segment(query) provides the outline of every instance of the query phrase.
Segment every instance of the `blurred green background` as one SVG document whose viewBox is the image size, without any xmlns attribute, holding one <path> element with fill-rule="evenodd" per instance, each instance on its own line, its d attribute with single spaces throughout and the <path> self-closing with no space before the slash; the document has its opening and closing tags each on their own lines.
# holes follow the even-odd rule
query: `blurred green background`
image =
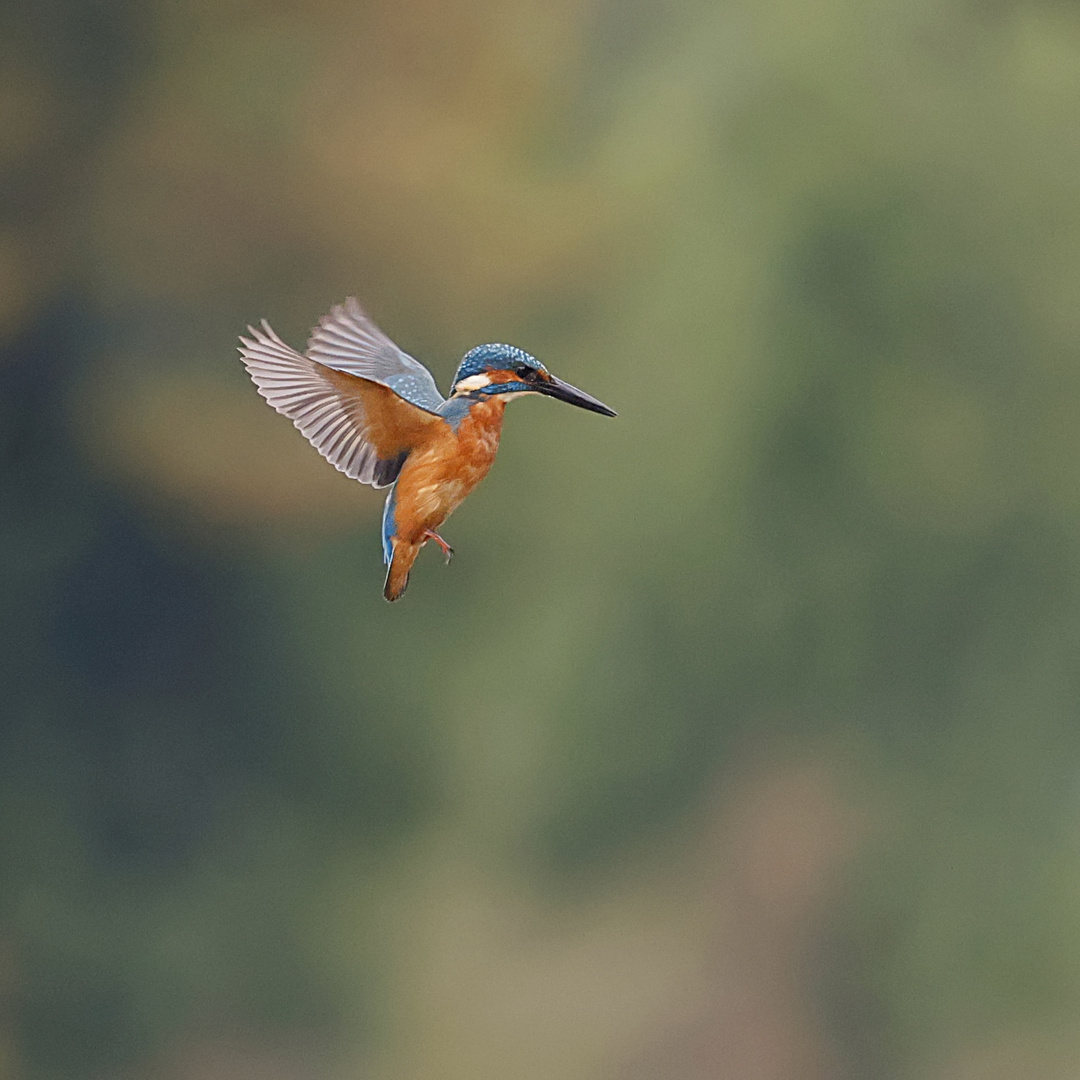
<svg viewBox="0 0 1080 1080">
<path fill-rule="evenodd" d="M 1066 0 L 553 0 L 369 0 L 4 0 L 0 24 L 0 1080 L 915 1080 L 1053 1080 L 1080 1074 L 1080 6 Z M 621 412 L 612 422 L 539 400 L 513 405 L 494 472 L 447 526 L 459 556 L 448 571 L 426 550 L 401 605 L 384 604 L 377 528 L 382 497 L 338 475 L 256 395 L 235 355 L 236 333 L 264 315 L 295 345 L 321 313 L 351 293 L 446 386 L 460 354 L 480 341 L 513 341 Z"/>
</svg>

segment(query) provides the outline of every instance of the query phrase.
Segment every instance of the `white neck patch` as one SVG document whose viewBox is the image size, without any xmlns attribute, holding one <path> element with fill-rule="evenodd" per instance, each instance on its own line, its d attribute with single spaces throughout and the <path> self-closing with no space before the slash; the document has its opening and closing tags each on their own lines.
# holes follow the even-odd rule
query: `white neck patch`
<svg viewBox="0 0 1080 1080">
<path fill-rule="evenodd" d="M 479 373 L 468 377 L 458 382 L 455 387 L 455 393 L 461 391 L 471 392 L 483 388 L 491 383 L 489 376 L 483 373 Z"/>
</svg>

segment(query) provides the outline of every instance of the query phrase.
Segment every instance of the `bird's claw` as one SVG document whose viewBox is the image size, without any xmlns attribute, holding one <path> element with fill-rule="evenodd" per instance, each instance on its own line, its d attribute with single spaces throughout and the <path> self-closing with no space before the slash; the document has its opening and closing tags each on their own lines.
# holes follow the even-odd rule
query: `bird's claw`
<svg viewBox="0 0 1080 1080">
<path fill-rule="evenodd" d="M 434 540 L 442 550 L 445 557 L 445 564 L 449 565 L 454 554 L 454 549 L 438 534 L 430 529 L 425 532 L 425 538 Z"/>
</svg>

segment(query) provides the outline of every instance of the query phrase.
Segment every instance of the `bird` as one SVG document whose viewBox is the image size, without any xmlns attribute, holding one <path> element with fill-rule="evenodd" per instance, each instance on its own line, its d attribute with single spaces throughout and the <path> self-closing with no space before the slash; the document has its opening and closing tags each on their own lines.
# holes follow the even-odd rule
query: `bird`
<svg viewBox="0 0 1080 1080">
<path fill-rule="evenodd" d="M 469 350 L 460 361 L 447 398 L 443 398 L 429 369 L 390 341 L 352 296 L 322 317 L 312 331 L 303 355 L 284 342 L 264 319 L 240 338 L 239 352 L 258 393 L 278 412 L 288 417 L 322 456 L 348 477 L 378 489 L 389 487 L 382 518 L 383 557 L 387 567 L 383 596 L 392 603 L 404 594 L 415 559 L 429 540 L 440 546 L 448 565 L 454 551 L 437 530 L 489 471 L 497 451 L 507 402 L 526 395 L 544 395 L 605 416 L 617 415 L 609 406 L 551 374 L 541 362 L 520 348 L 494 342 Z"/>
</svg>

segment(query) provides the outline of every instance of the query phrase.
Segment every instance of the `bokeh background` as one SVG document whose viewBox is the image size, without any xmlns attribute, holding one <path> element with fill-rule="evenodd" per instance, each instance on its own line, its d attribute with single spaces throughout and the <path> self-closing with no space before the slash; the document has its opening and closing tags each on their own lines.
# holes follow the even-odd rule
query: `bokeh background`
<svg viewBox="0 0 1080 1080">
<path fill-rule="evenodd" d="M 5 1080 L 1052 1080 L 1080 1073 L 1080 7 L 1068 0 L 173 0 L 3 0 L 0 24 L 0 1075 Z M 236 334 L 264 315 L 296 345 L 322 311 L 351 293 L 446 385 L 460 354 L 481 341 L 514 341 L 621 412 L 616 421 L 534 400 L 512 406 L 497 467 L 447 527 L 459 555 L 449 571 L 426 550 L 400 606 L 382 602 L 378 494 L 342 478 L 256 396 L 235 355 Z"/>
</svg>

